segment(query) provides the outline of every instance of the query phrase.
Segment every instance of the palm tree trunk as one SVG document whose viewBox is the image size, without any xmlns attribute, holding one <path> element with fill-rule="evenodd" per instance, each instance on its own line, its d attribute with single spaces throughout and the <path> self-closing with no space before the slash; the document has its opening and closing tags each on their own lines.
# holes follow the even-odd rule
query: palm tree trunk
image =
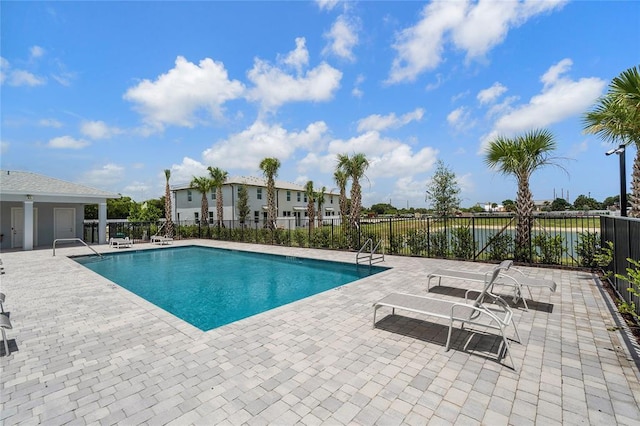
<svg viewBox="0 0 640 426">
<path fill-rule="evenodd" d="M 531 261 L 531 232 L 533 219 L 532 216 L 534 208 L 534 204 L 532 194 L 530 190 L 528 179 L 519 179 L 517 199 L 517 205 L 516 209 L 518 217 L 518 222 L 516 232 L 516 256 L 517 260 L 527 261 Z"/>
<path fill-rule="evenodd" d="M 223 188 L 219 187 L 216 190 L 216 206 L 217 212 L 218 226 L 219 228 L 223 227 L 223 200 L 222 189 Z"/>
<path fill-rule="evenodd" d="M 171 196 L 168 179 L 165 190 L 165 235 L 169 237 L 173 237 L 172 209 Z"/>
<path fill-rule="evenodd" d="M 207 193 L 203 191 L 202 195 L 201 206 L 201 216 L 200 220 L 201 224 L 207 224 L 208 227 L 208 206 Z"/>
<path fill-rule="evenodd" d="M 314 204 L 311 202 L 309 202 L 307 207 L 307 211 L 309 223 L 309 228 L 310 232 L 313 232 L 315 224 L 314 225 L 315 219 L 315 215 Z"/>
<path fill-rule="evenodd" d="M 636 156 L 633 165 L 631 188 L 630 200 L 631 208 L 629 216 L 632 217 L 640 218 L 640 142 L 634 146 L 636 146 Z"/>
<path fill-rule="evenodd" d="M 357 227 L 359 224 L 359 219 L 361 207 L 360 208 L 361 200 L 361 188 L 358 180 L 354 177 L 352 185 L 351 196 L 351 201 L 350 220 L 352 227 Z"/>
</svg>

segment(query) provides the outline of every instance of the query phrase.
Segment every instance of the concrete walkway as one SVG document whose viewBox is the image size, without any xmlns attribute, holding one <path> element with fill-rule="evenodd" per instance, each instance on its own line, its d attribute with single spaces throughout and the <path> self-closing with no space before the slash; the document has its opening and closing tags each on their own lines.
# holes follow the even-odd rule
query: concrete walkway
<svg viewBox="0 0 640 426">
<path fill-rule="evenodd" d="M 468 262 L 388 256 L 384 265 L 394 269 L 204 333 L 69 259 L 69 255 L 88 254 L 86 247 L 57 249 L 55 258 L 50 250 L 2 253 L 6 275 L 2 275 L 1 290 L 8 296 L 4 308 L 15 328 L 7 331 L 11 354 L 1 358 L 0 423 L 12 424 L 204 424 L 332 424 L 474 424 L 503 425 L 551 424 L 637 425 L 640 418 L 640 373 L 595 278 L 585 271 L 523 268 L 528 274 L 557 281 L 558 292 L 535 291 L 527 313 L 520 304 L 515 310 L 515 319 L 523 342 L 510 344 L 517 371 L 510 368 L 509 359 L 496 360 L 497 344 L 491 335 L 474 339 L 465 351 L 466 331 L 454 331 L 453 351 L 444 352 L 447 323 L 407 313 L 384 317 L 391 312 L 380 309 L 378 328 L 372 328 L 372 303 L 393 291 L 425 294 L 427 273 L 441 267 L 487 272 L 492 265 Z M 190 244 L 353 262 L 353 253 L 194 240 L 173 245 Z M 460 301 L 460 283 L 435 289 L 432 295 Z M 115 251 L 105 245 L 96 247 L 102 252 Z M 146 243 L 133 248 L 159 248 Z"/>
</svg>

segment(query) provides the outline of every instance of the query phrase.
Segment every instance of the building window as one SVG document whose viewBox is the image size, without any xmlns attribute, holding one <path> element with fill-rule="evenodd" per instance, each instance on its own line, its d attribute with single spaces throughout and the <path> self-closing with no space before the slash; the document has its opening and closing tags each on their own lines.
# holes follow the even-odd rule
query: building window
<svg viewBox="0 0 640 426">
<path fill-rule="evenodd" d="M 199 214 L 198 212 L 194 212 L 194 218 L 195 222 L 198 222 L 199 218 Z"/>
<path fill-rule="evenodd" d="M 259 211 L 254 211 L 254 220 L 257 224 L 259 220 Z"/>
<path fill-rule="evenodd" d="M 187 197 L 189 202 L 193 201 L 192 200 L 192 192 L 191 190 L 187 190 Z"/>
<path fill-rule="evenodd" d="M 333 196 L 330 196 L 330 204 L 333 204 Z"/>
<path fill-rule="evenodd" d="M 300 202 L 301 200 L 301 192 L 297 192 L 297 202 Z"/>
<path fill-rule="evenodd" d="M 213 213 L 212 211 L 207 212 L 209 213 L 209 224 L 213 224 L 214 220 Z"/>
<path fill-rule="evenodd" d="M 286 199 L 287 201 L 291 201 L 291 191 L 287 191 L 286 195 Z"/>
<path fill-rule="evenodd" d="M 216 200 L 216 192 L 215 190 L 211 192 L 211 198 L 212 200 Z"/>
<path fill-rule="evenodd" d="M 257 199 L 260 200 L 262 199 L 262 188 L 257 188 Z"/>
<path fill-rule="evenodd" d="M 305 192 L 304 198 L 304 202 L 307 202 L 307 195 Z"/>
</svg>

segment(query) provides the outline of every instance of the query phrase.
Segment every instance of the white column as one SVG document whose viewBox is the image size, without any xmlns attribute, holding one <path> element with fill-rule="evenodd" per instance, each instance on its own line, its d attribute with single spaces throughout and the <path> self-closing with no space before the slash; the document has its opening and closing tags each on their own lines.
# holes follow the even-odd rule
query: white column
<svg viewBox="0 0 640 426">
<path fill-rule="evenodd" d="M 33 250 L 34 236 L 34 220 L 33 201 L 29 200 L 24 202 L 24 225 L 23 246 L 23 250 Z"/>
<path fill-rule="evenodd" d="M 99 244 L 106 244 L 107 240 L 106 235 L 106 228 L 107 210 L 107 206 L 106 202 L 104 203 L 99 203 L 98 208 L 98 218 L 99 224 L 98 222 L 99 232 Z"/>
</svg>

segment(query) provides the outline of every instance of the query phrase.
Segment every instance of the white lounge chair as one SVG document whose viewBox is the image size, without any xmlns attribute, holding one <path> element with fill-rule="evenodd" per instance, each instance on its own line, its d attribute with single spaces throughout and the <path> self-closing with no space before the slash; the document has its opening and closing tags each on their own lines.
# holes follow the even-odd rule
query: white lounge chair
<svg viewBox="0 0 640 426">
<path fill-rule="evenodd" d="M 5 356 L 9 356 L 9 349 L 8 342 L 5 329 L 12 329 L 12 326 L 8 316 L 4 315 L 5 314 L 0 314 L 0 330 L 1 330 L 4 343 L 5 351 Z"/>
<path fill-rule="evenodd" d="M 150 238 L 151 243 L 160 245 L 171 244 L 172 244 L 174 238 L 166 236 L 155 235 Z"/>
<path fill-rule="evenodd" d="M 128 248 L 132 247 L 133 243 L 134 242 L 128 238 L 130 237 L 126 237 L 124 238 L 111 238 L 109 242 L 111 247 L 117 248 L 121 248 L 124 247 Z"/>
<path fill-rule="evenodd" d="M 5 294 L 0 292 L 0 310 L 3 315 L 5 313 L 3 307 L 3 306 L 5 302 Z"/>
<path fill-rule="evenodd" d="M 455 322 L 459 322 L 461 330 L 467 324 L 498 330 L 502 338 L 502 342 L 498 351 L 498 359 L 504 350 L 504 354 L 508 353 L 514 371 L 515 367 L 510 351 L 505 331 L 510 324 L 514 327 L 518 343 L 520 343 L 520 337 L 516 326 L 513 320 L 513 313 L 505 301 L 498 296 L 491 293 L 490 290 L 498 276 L 503 266 L 497 265 L 492 272 L 486 274 L 484 287 L 482 291 L 473 303 L 464 303 L 404 293 L 393 293 L 374 303 L 373 327 L 375 328 L 377 310 L 383 307 L 388 307 L 392 309 L 392 315 L 396 315 L 394 310 L 398 309 L 449 320 L 449 327 L 446 345 L 446 351 L 450 349 L 452 330 Z M 473 336 L 472 333 L 464 346 L 465 350 Z M 492 305 L 485 304 L 485 299 L 491 299 Z M 468 289 L 466 296 L 472 291 Z"/>
<path fill-rule="evenodd" d="M 522 300 L 526 310 L 528 310 L 528 304 L 522 294 L 522 288 L 526 286 L 530 297 L 532 299 L 531 287 L 544 288 L 549 288 L 552 292 L 556 292 L 556 284 L 554 281 L 534 278 L 529 277 L 520 270 L 512 266 L 513 260 L 505 260 L 499 265 L 501 266 L 499 275 L 494 284 L 513 287 L 514 292 L 513 299 L 514 304 Z M 432 278 L 438 278 L 438 285 L 440 285 L 443 278 L 449 278 L 466 281 L 477 282 L 485 282 L 485 274 L 470 272 L 448 269 L 439 269 L 432 272 L 428 275 L 427 291 L 429 291 Z M 507 273 L 507 271 L 512 272 L 514 273 Z"/>
</svg>

